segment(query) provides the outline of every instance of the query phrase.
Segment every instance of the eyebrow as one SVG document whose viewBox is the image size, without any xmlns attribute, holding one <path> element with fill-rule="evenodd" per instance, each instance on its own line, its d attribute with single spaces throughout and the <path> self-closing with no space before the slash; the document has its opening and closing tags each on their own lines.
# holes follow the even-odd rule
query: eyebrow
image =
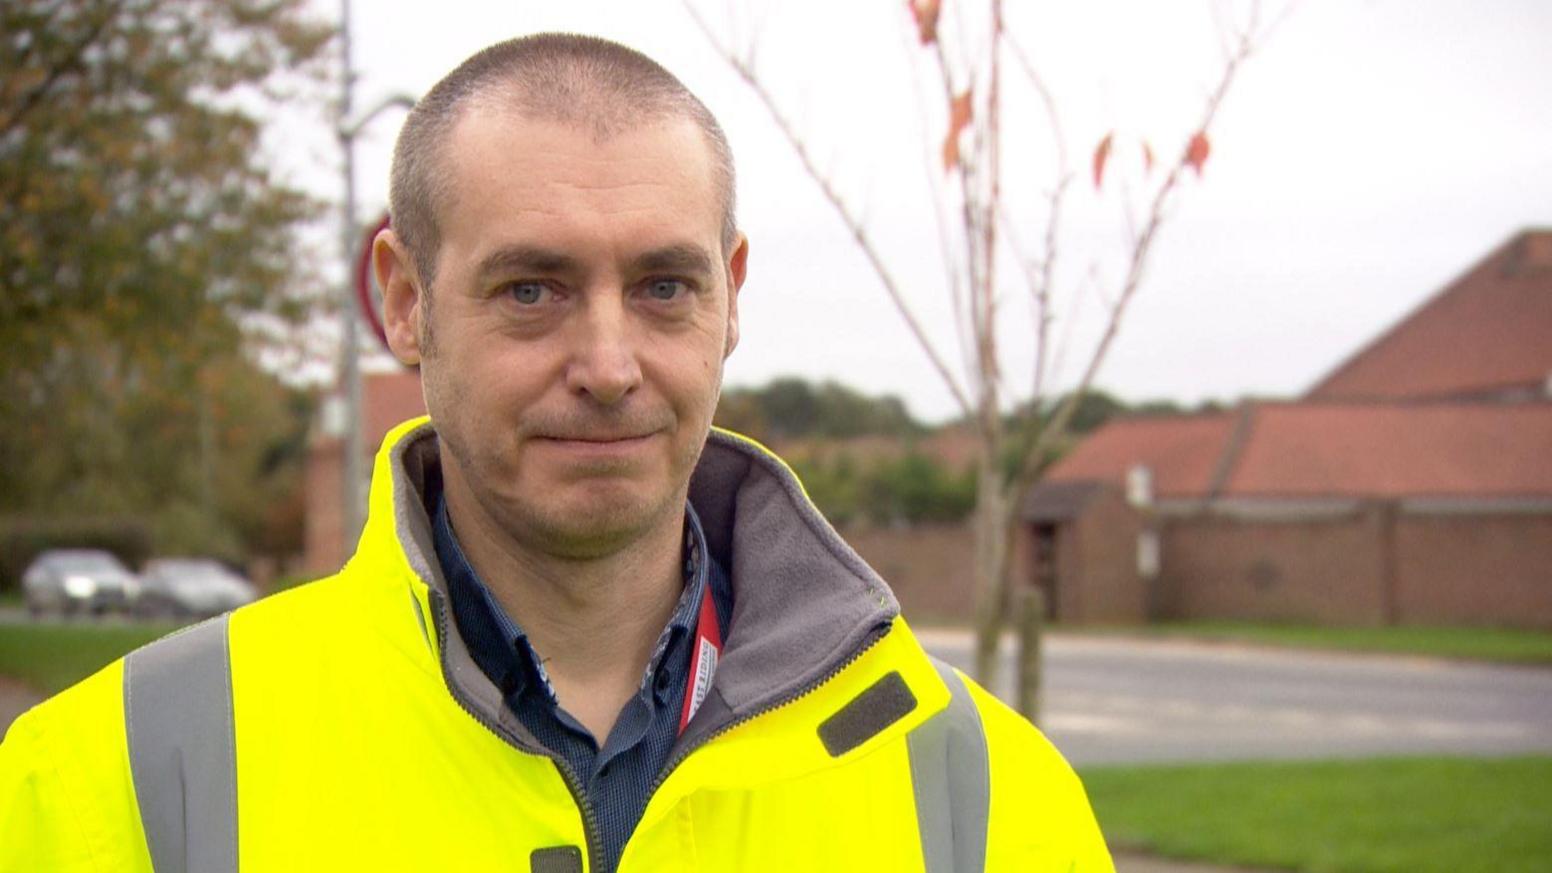
<svg viewBox="0 0 1552 873">
<path fill-rule="evenodd" d="M 514 245 L 495 250 L 480 261 L 475 273 L 482 282 L 495 277 L 516 274 L 555 274 L 580 272 L 583 266 L 578 259 L 563 252 L 536 246 Z M 714 260 L 708 251 L 694 244 L 680 243 L 649 250 L 635 257 L 630 263 L 631 270 L 638 273 L 655 272 L 686 273 L 708 275 L 714 272 Z"/>
<path fill-rule="evenodd" d="M 581 266 L 576 259 L 564 253 L 540 247 L 520 245 L 501 248 L 482 258 L 475 273 L 483 281 L 496 276 L 517 273 L 528 273 L 551 274 L 576 271 Z"/>
<path fill-rule="evenodd" d="M 713 272 L 713 260 L 709 252 L 699 246 L 691 244 L 675 244 L 647 251 L 635 258 L 631 265 L 636 272 L 668 272 L 693 273 L 705 275 Z"/>
</svg>

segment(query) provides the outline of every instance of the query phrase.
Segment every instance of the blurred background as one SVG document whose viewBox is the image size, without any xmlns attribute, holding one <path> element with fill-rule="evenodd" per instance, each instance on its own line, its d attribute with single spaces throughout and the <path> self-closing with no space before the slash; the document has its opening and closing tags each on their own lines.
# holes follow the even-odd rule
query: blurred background
<svg viewBox="0 0 1552 873">
<path fill-rule="evenodd" d="M 927 644 L 1033 716 L 1082 773 L 1124 872 L 1173 863 L 1307 871 L 1552 870 L 1552 102 L 1552 8 L 1541 2 L 1065 2 L 996 6 L 987 2 L 518 2 L 349 0 L 18 0 L 0 7 L 0 724 L 172 626 L 332 573 L 360 530 L 371 455 L 392 425 L 424 411 L 417 377 L 383 352 L 360 252 L 385 215 L 389 155 L 406 107 L 468 55 L 496 39 L 552 29 L 597 34 L 641 49 L 680 77 L 720 118 L 737 157 L 739 221 L 752 242 L 738 350 L 728 362 L 718 423 L 760 438 L 791 461 L 821 509 L 892 585 Z M 1006 532 L 1001 588 L 988 595 L 975 547 L 978 524 Z M 975 630 L 1000 645 L 976 659 Z"/>
</svg>

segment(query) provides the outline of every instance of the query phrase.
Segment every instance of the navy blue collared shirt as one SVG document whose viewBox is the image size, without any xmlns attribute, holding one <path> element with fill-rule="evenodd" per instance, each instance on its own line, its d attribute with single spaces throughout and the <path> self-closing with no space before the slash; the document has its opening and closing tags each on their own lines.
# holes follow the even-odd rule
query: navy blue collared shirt
<svg viewBox="0 0 1552 873">
<path fill-rule="evenodd" d="M 718 616 L 719 630 L 725 640 L 731 611 L 731 587 L 724 571 L 708 553 L 699 521 L 692 507 L 686 505 L 684 543 L 684 591 L 655 647 L 636 694 L 625 703 L 603 744 L 559 704 L 542 662 L 521 627 L 503 609 L 467 561 L 449 521 L 444 498 L 435 496 L 434 545 L 447 585 L 456 624 L 476 664 L 502 692 L 506 704 L 539 741 L 566 761 L 596 815 L 604 862 L 602 873 L 616 870 L 626 842 L 637 825 L 677 737 L 702 597 L 709 586 Z"/>
</svg>

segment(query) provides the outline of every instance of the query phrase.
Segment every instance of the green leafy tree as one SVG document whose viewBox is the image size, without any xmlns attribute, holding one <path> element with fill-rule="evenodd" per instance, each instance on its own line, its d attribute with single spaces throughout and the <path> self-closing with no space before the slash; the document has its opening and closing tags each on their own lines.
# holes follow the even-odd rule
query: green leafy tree
<svg viewBox="0 0 1552 873">
<path fill-rule="evenodd" d="M 975 504 L 976 480 L 973 467 L 954 473 L 939 459 L 911 449 L 902 454 L 860 463 L 852 452 L 844 449 L 838 451 L 799 454 L 788 458 L 812 500 L 830 521 L 841 527 L 864 521 L 878 527 L 960 522 L 968 517 Z"/>
<path fill-rule="evenodd" d="M 826 381 L 816 386 L 801 378 L 785 377 L 774 380 L 762 388 L 731 389 L 723 393 L 716 416 L 716 424 L 762 439 L 775 440 L 810 437 L 845 438 L 869 435 L 907 436 L 923 434 L 927 430 L 911 416 L 903 401 L 894 396 L 871 397 L 834 381 Z"/>
<path fill-rule="evenodd" d="M 838 527 L 847 527 L 868 514 L 863 491 L 867 488 L 866 478 L 849 452 L 840 452 L 829 457 L 807 455 L 788 458 L 810 498 L 825 516 Z"/>
<path fill-rule="evenodd" d="M 318 284 L 298 256 L 298 232 L 322 205 L 281 181 L 264 157 L 260 115 L 280 100 L 308 98 L 319 86 L 332 28 L 304 15 L 305 0 L 12 0 L 0 6 L 0 492 L 0 512 L 65 515 L 84 512 L 154 515 L 153 527 L 178 546 L 238 549 L 255 510 L 231 495 L 263 493 L 236 462 L 295 439 L 295 418 L 271 413 L 296 407 L 292 392 L 253 365 L 244 352 L 260 324 L 280 333 L 316 309 Z"/>
<path fill-rule="evenodd" d="M 958 475 L 951 473 L 938 459 L 913 451 L 874 467 L 868 479 L 867 509 L 873 521 L 879 524 L 912 524 L 952 522 L 966 519 L 975 506 L 976 482 L 973 467 Z"/>
</svg>

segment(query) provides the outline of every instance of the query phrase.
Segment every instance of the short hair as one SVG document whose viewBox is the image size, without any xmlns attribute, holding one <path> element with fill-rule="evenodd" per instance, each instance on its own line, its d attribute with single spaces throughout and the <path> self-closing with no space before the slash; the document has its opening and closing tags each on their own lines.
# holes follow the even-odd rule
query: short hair
<svg viewBox="0 0 1552 873">
<path fill-rule="evenodd" d="M 500 42 L 474 54 L 430 89 L 415 105 L 399 133 L 394 152 L 390 180 L 391 225 L 411 255 L 422 283 L 428 290 L 434 278 L 440 241 L 437 209 L 448 185 L 440 166 L 448 139 L 470 103 L 492 100 L 527 117 L 577 125 L 601 140 L 652 122 L 674 118 L 690 120 L 700 128 L 711 153 L 715 186 L 722 202 L 722 244 L 726 253 L 736 241 L 734 165 L 728 140 L 712 113 L 677 78 L 644 54 L 608 40 L 576 34 L 543 33 Z"/>
</svg>

